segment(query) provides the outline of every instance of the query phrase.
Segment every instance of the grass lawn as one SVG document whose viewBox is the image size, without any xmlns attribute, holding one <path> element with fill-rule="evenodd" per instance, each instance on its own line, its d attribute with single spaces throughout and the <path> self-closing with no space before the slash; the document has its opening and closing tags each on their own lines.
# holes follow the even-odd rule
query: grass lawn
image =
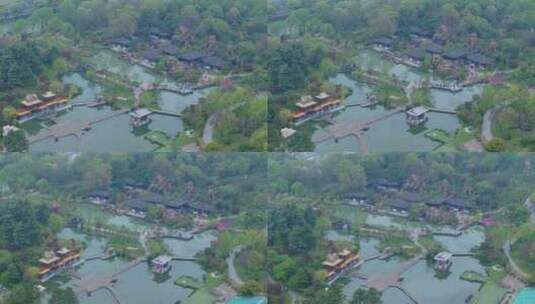
<svg viewBox="0 0 535 304">
<path fill-rule="evenodd" d="M 487 276 L 474 271 L 464 271 L 460 278 L 463 280 L 469 281 L 472 282 L 484 283 L 488 280 Z"/>
<path fill-rule="evenodd" d="M 259 271 L 259 269 L 253 269 L 257 267 L 251 267 L 250 256 L 249 258 L 250 253 L 244 250 L 236 257 L 235 264 L 236 270 L 240 278 L 244 281 L 254 280 L 262 282 L 267 275 L 263 271 Z"/>
<path fill-rule="evenodd" d="M 492 281 L 489 281 L 483 285 L 483 286 L 479 291 L 474 297 L 470 303 L 471 304 L 498 304 L 508 291 Z"/>
<path fill-rule="evenodd" d="M 441 143 L 442 145 L 438 147 L 435 151 L 440 152 L 454 152 L 458 150 L 463 144 L 475 138 L 472 132 L 463 128 L 457 131 L 454 135 L 449 134 L 449 133 L 443 130 L 437 129 L 430 130 L 425 133 L 424 136 L 434 141 Z"/>
<path fill-rule="evenodd" d="M 368 214 L 361 209 L 356 207 L 344 205 L 338 205 L 334 210 L 335 214 L 334 215 L 335 218 L 350 222 L 353 227 L 361 226 L 366 223 L 366 219 Z"/>
<path fill-rule="evenodd" d="M 524 271 L 535 277 L 535 261 L 529 257 L 529 252 L 535 248 L 531 242 L 531 238 L 525 236 L 519 238 L 514 244 L 512 248 L 512 256 L 517 265 Z"/>
<path fill-rule="evenodd" d="M 428 250 L 431 251 L 441 251 L 443 248 L 442 244 L 436 240 L 433 236 L 424 236 L 419 238 L 419 243 Z"/>
<path fill-rule="evenodd" d="M 177 279 L 175 282 L 176 285 L 186 288 L 194 289 L 198 289 L 202 287 L 201 283 L 197 280 L 189 276 L 182 276 L 178 278 Z"/>
<path fill-rule="evenodd" d="M 216 299 L 210 292 L 210 290 L 216 287 L 222 283 L 223 279 L 221 275 L 214 277 L 211 275 L 209 273 L 203 287 L 195 291 L 189 298 L 184 301 L 185 304 L 197 304 L 214 303 Z"/>
<path fill-rule="evenodd" d="M 165 133 L 161 131 L 151 131 L 146 134 L 145 134 L 144 138 L 151 142 L 160 146 L 165 146 L 169 144 L 170 140 L 169 136 Z"/>
</svg>

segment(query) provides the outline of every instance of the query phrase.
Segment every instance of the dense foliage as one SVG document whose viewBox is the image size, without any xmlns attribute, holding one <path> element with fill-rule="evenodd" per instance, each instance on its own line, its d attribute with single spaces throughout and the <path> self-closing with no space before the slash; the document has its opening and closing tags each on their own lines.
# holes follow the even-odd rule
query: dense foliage
<svg viewBox="0 0 535 304">
<path fill-rule="evenodd" d="M 529 195 L 535 178 L 532 165 L 535 161 L 530 155 L 499 154 L 490 154 L 474 155 L 468 154 L 408 153 L 406 154 L 387 154 L 363 156 L 353 155 L 332 155 L 310 160 L 279 155 L 270 161 L 270 184 L 274 193 L 313 197 L 318 195 L 330 197 L 339 197 L 349 192 L 364 191 L 377 180 L 382 179 L 400 183 L 405 189 L 438 195 L 455 194 L 473 201 L 483 210 L 491 210 L 501 206 L 516 205 Z M 518 222 L 525 221 L 519 217 Z"/>
<path fill-rule="evenodd" d="M 296 0 L 282 2 L 282 6 L 290 10 L 287 24 L 302 34 L 306 33 L 317 34 L 342 41 L 392 35 L 405 32 L 412 26 L 418 27 L 434 35 L 437 40 L 443 41 L 450 47 L 462 47 L 481 50 L 505 65 L 519 65 L 533 52 L 534 37 L 531 30 L 534 26 L 535 3 L 528 0 L 499 1 L 491 0 L 466 1 L 462 0 L 443 1 L 429 0 L 397 1 L 384 0 L 378 1 L 332 1 L 316 0 L 310 1 Z M 270 6 L 269 10 L 272 15 L 281 9 L 280 1 Z"/>
</svg>

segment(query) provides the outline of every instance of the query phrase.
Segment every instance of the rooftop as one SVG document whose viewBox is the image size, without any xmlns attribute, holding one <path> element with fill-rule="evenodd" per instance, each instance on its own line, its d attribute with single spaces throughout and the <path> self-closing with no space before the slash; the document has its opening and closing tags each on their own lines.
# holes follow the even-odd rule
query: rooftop
<svg viewBox="0 0 535 304">
<path fill-rule="evenodd" d="M 467 52 L 463 49 L 455 49 L 444 52 L 446 53 L 442 56 L 446 59 L 453 60 L 457 60 L 461 59 L 465 57 Z"/>
<path fill-rule="evenodd" d="M 150 110 L 143 108 L 141 108 L 136 110 L 129 114 L 134 118 L 143 118 L 150 115 L 152 112 Z"/>
<path fill-rule="evenodd" d="M 479 64 L 482 65 L 489 65 L 491 62 L 491 60 L 487 57 L 481 54 L 470 54 L 467 57 L 466 56 L 467 60 L 473 63 Z"/>
<path fill-rule="evenodd" d="M 308 108 L 317 104 L 317 102 L 313 100 L 314 99 L 310 96 L 302 96 L 300 99 L 300 101 L 296 103 L 296 106 L 302 109 L 304 109 Z"/>
<path fill-rule="evenodd" d="M 390 199 L 385 202 L 386 204 L 392 208 L 403 210 L 407 210 L 410 209 L 410 203 L 407 202 L 407 201 L 397 198 L 393 198 L 395 199 Z"/>
<path fill-rule="evenodd" d="M 152 262 L 153 264 L 162 265 L 168 264 L 172 259 L 168 256 L 159 256 L 152 260 Z"/>
<path fill-rule="evenodd" d="M 423 60 L 425 56 L 425 51 L 422 49 L 416 48 L 412 48 L 414 49 L 409 50 L 407 54 L 410 57 L 414 59 L 421 60 Z"/>
<path fill-rule="evenodd" d="M 424 196 L 417 192 L 411 191 L 403 191 L 398 194 L 399 197 L 404 200 L 410 202 L 420 202 L 424 200 L 425 198 Z"/>
<path fill-rule="evenodd" d="M 385 37 L 381 37 L 374 40 L 374 43 L 377 44 L 383 45 L 390 46 L 393 44 L 393 40 L 389 38 Z"/>
<path fill-rule="evenodd" d="M 177 54 L 178 52 L 178 48 L 175 46 L 171 44 L 169 44 L 162 48 L 163 53 L 167 54 L 168 55 L 172 55 L 172 56 Z"/>
<path fill-rule="evenodd" d="M 314 97 L 319 100 L 324 100 L 330 97 L 330 95 L 324 92 L 322 92 L 318 95 Z"/>
<path fill-rule="evenodd" d="M 44 98 L 52 98 L 56 96 L 56 94 L 51 91 L 47 91 L 46 93 L 41 96 Z"/>
<path fill-rule="evenodd" d="M 156 61 L 160 58 L 160 54 L 158 50 L 154 49 L 149 49 L 143 53 L 143 57 L 148 60 L 151 61 Z"/>
<path fill-rule="evenodd" d="M 214 56 L 210 56 L 202 58 L 202 63 L 207 66 L 208 66 L 215 68 L 219 68 L 220 69 L 224 67 L 225 66 L 225 62 L 220 57 Z"/>
<path fill-rule="evenodd" d="M 149 206 L 149 203 L 147 203 L 144 201 L 137 198 L 136 198 L 126 201 L 126 205 L 132 209 L 138 210 L 140 211 L 144 211 L 148 210 Z"/>
<path fill-rule="evenodd" d="M 109 198 L 110 196 L 110 192 L 106 190 L 95 190 L 97 191 L 92 191 L 87 193 L 86 196 L 91 197 L 98 197 Z"/>
<path fill-rule="evenodd" d="M 430 42 L 426 47 L 426 51 L 433 54 L 441 54 L 443 53 L 443 49 L 441 45 L 434 43 Z"/>
<path fill-rule="evenodd" d="M 439 253 L 434 257 L 434 261 L 445 262 L 451 259 L 453 255 L 449 252 L 444 251 Z"/>
<path fill-rule="evenodd" d="M 195 51 L 190 51 L 192 52 L 185 53 L 179 56 L 179 60 L 190 62 L 197 61 L 203 58 L 204 56 L 201 52 Z"/>
<path fill-rule="evenodd" d="M 38 98 L 36 94 L 28 94 L 22 102 L 23 105 L 28 107 L 36 105 L 42 103 L 42 101 Z"/>
<path fill-rule="evenodd" d="M 420 106 L 416 107 L 415 107 L 407 111 L 407 114 L 411 116 L 419 116 L 424 114 L 428 112 L 429 110 L 427 108 Z"/>
</svg>

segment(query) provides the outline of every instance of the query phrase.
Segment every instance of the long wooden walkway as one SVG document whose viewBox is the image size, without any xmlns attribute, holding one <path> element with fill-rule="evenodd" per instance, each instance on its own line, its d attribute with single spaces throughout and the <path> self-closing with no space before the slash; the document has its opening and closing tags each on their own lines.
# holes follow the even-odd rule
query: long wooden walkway
<svg viewBox="0 0 535 304">
<path fill-rule="evenodd" d="M 401 264 L 395 269 L 391 272 L 387 274 L 378 274 L 369 278 L 365 283 L 366 286 L 370 288 L 374 288 L 381 292 L 388 288 L 393 286 L 395 287 L 399 285 L 400 280 L 403 273 L 415 265 L 423 259 L 423 255 L 419 255 Z"/>
<path fill-rule="evenodd" d="M 314 139 L 314 144 L 319 144 L 328 140 L 333 139 L 337 140 L 342 139 L 349 136 L 356 136 L 360 141 L 362 132 L 369 128 L 373 124 L 380 121 L 384 120 L 394 115 L 403 111 L 403 108 L 396 108 L 396 109 L 386 112 L 383 114 L 367 121 L 353 121 L 334 123 L 330 126 L 324 129 L 326 134 L 320 136 Z"/>
<path fill-rule="evenodd" d="M 69 136 L 73 136 L 80 137 L 84 131 L 91 129 L 93 125 L 112 118 L 122 115 L 131 111 L 131 109 L 124 109 L 115 111 L 89 121 L 79 122 L 74 121 L 60 122 L 53 125 L 45 128 L 45 131 L 40 134 L 28 138 L 28 142 L 31 144 L 44 140 L 51 138 L 57 139 Z"/>
</svg>

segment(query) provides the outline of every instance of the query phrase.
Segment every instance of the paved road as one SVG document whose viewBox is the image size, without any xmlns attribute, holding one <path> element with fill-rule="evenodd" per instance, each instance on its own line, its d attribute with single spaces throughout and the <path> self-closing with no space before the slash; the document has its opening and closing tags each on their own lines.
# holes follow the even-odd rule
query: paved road
<svg viewBox="0 0 535 304">
<path fill-rule="evenodd" d="M 508 259 L 509 263 L 513 269 L 513 272 L 517 275 L 521 277 L 522 279 L 526 279 L 530 278 L 530 275 L 526 273 L 521 269 L 518 266 L 512 258 L 511 255 L 511 248 L 512 242 L 507 240 L 503 247 L 504 252 L 506 256 Z"/>
<path fill-rule="evenodd" d="M 530 217 L 531 223 L 535 225 L 535 203 L 532 202 L 529 197 L 528 197 L 525 202 L 525 205 L 528 210 L 529 212 L 530 210 Z"/>
<path fill-rule="evenodd" d="M 242 247 L 240 246 L 236 246 L 238 247 L 233 248 L 229 256 L 226 260 L 228 271 L 229 278 L 231 281 L 233 285 L 240 286 L 244 284 L 243 282 L 238 275 L 236 270 L 235 267 L 234 262 L 236 257 L 242 249 Z"/>
<path fill-rule="evenodd" d="M 213 131 L 221 115 L 220 111 L 214 113 L 210 116 L 206 122 L 203 132 L 203 140 L 204 144 L 208 144 L 212 142 L 213 140 Z"/>
<path fill-rule="evenodd" d="M 484 142 L 488 142 L 494 139 L 494 136 L 492 132 L 492 121 L 494 116 L 496 112 L 501 106 L 496 106 L 486 111 L 484 115 L 481 130 L 481 135 Z"/>
<path fill-rule="evenodd" d="M 203 132 L 203 136 L 202 136 L 204 144 L 208 144 L 212 142 L 213 140 L 213 131 L 217 124 L 222 114 L 227 111 L 233 111 L 242 105 L 246 103 L 245 102 L 241 102 L 235 105 L 234 105 L 228 109 L 221 110 L 214 113 L 209 117 L 205 124 L 205 126 Z"/>
</svg>

